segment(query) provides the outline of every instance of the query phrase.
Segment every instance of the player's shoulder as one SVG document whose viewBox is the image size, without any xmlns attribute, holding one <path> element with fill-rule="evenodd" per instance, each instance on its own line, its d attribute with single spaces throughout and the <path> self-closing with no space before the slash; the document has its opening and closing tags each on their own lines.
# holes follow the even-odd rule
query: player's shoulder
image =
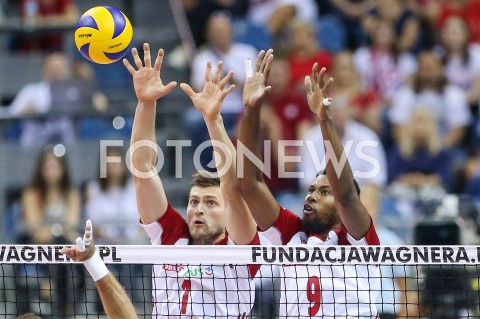
<svg viewBox="0 0 480 319">
<path fill-rule="evenodd" d="M 308 243 L 308 240 L 309 238 L 306 232 L 302 230 L 298 230 L 297 233 L 295 233 L 288 243 L 288 245 L 304 245 Z"/>
</svg>

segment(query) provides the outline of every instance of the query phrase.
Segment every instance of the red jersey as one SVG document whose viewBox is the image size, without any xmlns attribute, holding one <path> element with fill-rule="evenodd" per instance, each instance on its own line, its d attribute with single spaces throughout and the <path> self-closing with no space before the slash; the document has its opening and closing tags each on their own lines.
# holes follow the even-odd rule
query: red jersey
<svg viewBox="0 0 480 319">
<path fill-rule="evenodd" d="M 152 277 L 153 285 L 153 318 L 246 318 L 250 312 L 254 302 L 255 289 L 253 279 L 259 269 L 259 265 L 246 266 L 242 265 L 219 265 L 163 264 L 160 260 L 158 265 L 154 265 Z M 169 204 L 165 214 L 155 222 L 143 226 L 151 240 L 153 245 L 188 245 L 191 240 L 186 222 L 180 214 Z M 235 245 L 226 234 L 224 239 L 215 245 Z M 250 244 L 259 246 L 260 242 L 258 233 Z"/>
<path fill-rule="evenodd" d="M 281 270 L 282 284 L 279 314 L 280 318 L 306 317 L 311 318 L 376 318 L 377 314 L 376 305 L 377 295 L 380 290 L 380 277 L 379 268 L 374 265 L 346 265 L 284 265 Z M 302 226 L 302 221 L 300 217 L 285 208 L 281 208 L 280 215 L 274 225 L 263 233 L 273 245 L 300 245 L 315 246 L 324 245 L 328 246 L 339 245 L 380 245 L 373 223 L 364 238 L 356 240 L 349 234 L 343 225 L 340 230 L 330 231 L 325 241 L 315 234 L 307 235 Z"/>
</svg>

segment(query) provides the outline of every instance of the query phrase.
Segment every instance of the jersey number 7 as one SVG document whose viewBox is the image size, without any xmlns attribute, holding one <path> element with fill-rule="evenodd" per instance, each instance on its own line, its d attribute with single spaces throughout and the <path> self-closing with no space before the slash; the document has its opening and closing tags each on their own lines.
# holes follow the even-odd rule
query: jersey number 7
<svg viewBox="0 0 480 319">
<path fill-rule="evenodd" d="M 184 291 L 184 293 L 182 297 L 182 301 L 181 314 L 186 314 L 187 310 L 187 307 L 188 299 L 191 289 L 191 281 L 189 280 L 184 280 L 182 284 L 182 288 Z"/>
<path fill-rule="evenodd" d="M 308 314 L 309 316 L 313 316 L 317 314 L 320 308 L 321 296 L 321 287 L 319 278 L 317 276 L 313 276 L 308 279 L 307 286 L 307 297 L 308 301 L 312 304 L 308 307 Z"/>
</svg>

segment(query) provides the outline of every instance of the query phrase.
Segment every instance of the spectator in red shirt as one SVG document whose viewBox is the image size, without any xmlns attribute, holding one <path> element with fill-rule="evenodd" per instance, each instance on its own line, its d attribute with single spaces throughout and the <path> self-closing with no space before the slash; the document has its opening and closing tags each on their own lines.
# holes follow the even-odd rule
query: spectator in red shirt
<svg viewBox="0 0 480 319">
<path fill-rule="evenodd" d="M 34 28 L 55 27 L 73 27 L 76 23 L 79 17 L 79 11 L 73 0 L 19 0 L 20 14 L 25 23 L 29 23 Z M 63 39 L 64 33 L 60 30 L 56 31 L 52 30 L 47 33 L 31 34 L 27 36 L 23 35 L 17 36 L 12 39 L 11 45 L 11 49 L 15 51 L 18 50 L 26 52 L 35 51 L 63 51 Z"/>
<path fill-rule="evenodd" d="M 318 63 L 319 68 L 325 67 L 329 71 L 332 63 L 332 54 L 319 48 L 319 44 L 316 35 L 314 27 L 310 23 L 296 19 L 289 27 L 288 54 L 288 62 L 290 66 L 291 78 L 291 82 L 293 86 L 304 88 L 304 78 L 311 73 L 311 68 L 314 63 Z"/>
<path fill-rule="evenodd" d="M 279 164 L 282 172 L 295 172 L 297 167 L 296 163 L 288 161 L 284 163 L 280 163 L 279 159 L 285 156 L 294 156 L 299 155 L 300 147 L 294 146 L 290 146 L 289 142 L 284 142 L 288 145 L 278 143 L 282 140 L 302 140 L 305 132 L 312 126 L 313 120 L 304 94 L 301 93 L 290 85 L 290 71 L 288 63 L 285 59 L 275 58 L 272 62 L 269 79 L 269 83 L 271 90 L 267 100 L 268 107 L 264 108 L 260 119 L 261 121 L 260 133 L 262 140 L 271 140 L 271 176 L 265 176 L 265 181 L 274 194 L 278 196 L 291 192 L 296 192 L 298 181 L 293 178 L 279 178 Z"/>
<path fill-rule="evenodd" d="M 385 104 L 382 98 L 372 89 L 367 89 L 362 82 L 360 76 L 355 67 L 351 51 L 343 51 L 336 54 L 333 61 L 333 75 L 335 79 L 335 84 L 332 88 L 332 94 L 346 96 L 349 103 L 352 107 L 354 119 L 372 129 L 379 135 L 381 132 L 382 124 L 381 119 Z"/>
<path fill-rule="evenodd" d="M 444 1 L 440 8 L 439 12 L 436 19 L 436 23 L 438 30 L 439 30 L 450 16 L 455 15 L 460 16 L 466 23 L 468 27 L 470 35 L 469 42 L 480 42 L 480 0 L 451 0 L 449 1 Z"/>
</svg>

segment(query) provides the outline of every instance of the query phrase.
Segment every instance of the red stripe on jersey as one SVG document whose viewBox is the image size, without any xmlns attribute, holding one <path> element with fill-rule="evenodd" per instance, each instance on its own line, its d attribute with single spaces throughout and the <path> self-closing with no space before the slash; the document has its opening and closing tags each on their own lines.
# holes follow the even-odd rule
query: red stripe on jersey
<svg viewBox="0 0 480 319">
<path fill-rule="evenodd" d="M 279 217 L 278 217 L 273 226 L 279 230 L 281 234 L 282 238 L 282 244 L 285 245 L 289 242 L 296 233 L 303 230 L 302 219 L 294 213 L 287 209 L 282 207 L 280 207 Z"/>
<path fill-rule="evenodd" d="M 368 245 L 380 245 L 380 242 L 374 226 L 373 221 L 372 221 L 369 229 L 363 238 L 364 238 Z M 337 234 L 338 238 L 338 245 L 350 245 L 350 243 L 348 240 L 347 235 L 348 231 L 342 223 L 340 230 L 334 230 Z"/>
<path fill-rule="evenodd" d="M 253 279 L 259 270 L 261 266 L 262 265 L 248 265 L 249 274 L 251 279 Z M 252 240 L 248 245 L 260 245 L 260 241 L 259 237 L 258 232 L 257 232 Z"/>
<path fill-rule="evenodd" d="M 165 213 L 156 221 L 161 225 L 163 230 L 161 238 L 161 245 L 173 245 L 180 239 L 185 238 L 189 239 L 190 237 L 187 223 L 180 214 L 180 213 L 173 208 L 169 202 Z"/>
<path fill-rule="evenodd" d="M 377 234 L 376 230 L 372 221 L 369 229 L 365 235 L 364 237 L 368 245 L 380 245 L 380 241 Z"/>
<path fill-rule="evenodd" d="M 224 238 L 214 243 L 214 245 L 228 245 L 228 233 L 226 230 L 225 233 Z"/>
<path fill-rule="evenodd" d="M 347 234 L 348 233 L 345 227 L 342 222 L 341 227 L 339 230 L 334 230 L 338 237 L 338 245 L 350 245 L 350 242 L 348 241 Z"/>
</svg>

